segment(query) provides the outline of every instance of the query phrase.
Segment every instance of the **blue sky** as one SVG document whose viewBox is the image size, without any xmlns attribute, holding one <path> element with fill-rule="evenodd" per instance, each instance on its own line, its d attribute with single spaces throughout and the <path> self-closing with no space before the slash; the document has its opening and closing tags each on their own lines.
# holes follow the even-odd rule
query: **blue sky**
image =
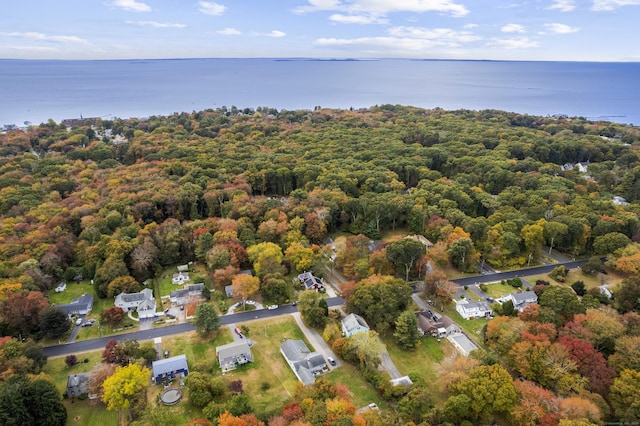
<svg viewBox="0 0 640 426">
<path fill-rule="evenodd" d="M 640 19 L 640 0 L 517 0 L 513 2 L 496 0 L 218 0 L 214 1 L 182 0 L 23 0 L 5 2 L 0 19 L 0 58 L 33 59 L 93 59 L 245 57 L 386 58 L 533 60 L 640 61 L 639 25 Z"/>
</svg>

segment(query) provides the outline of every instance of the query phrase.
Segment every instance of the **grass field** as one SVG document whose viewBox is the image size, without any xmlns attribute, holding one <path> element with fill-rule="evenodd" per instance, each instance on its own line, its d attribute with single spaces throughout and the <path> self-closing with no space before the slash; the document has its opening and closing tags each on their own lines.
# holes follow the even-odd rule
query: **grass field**
<svg viewBox="0 0 640 426">
<path fill-rule="evenodd" d="M 517 289 L 507 284 L 502 284 L 499 282 L 495 283 L 486 283 L 487 288 L 486 292 L 489 297 L 495 299 L 513 292 L 517 292 Z"/>
</svg>

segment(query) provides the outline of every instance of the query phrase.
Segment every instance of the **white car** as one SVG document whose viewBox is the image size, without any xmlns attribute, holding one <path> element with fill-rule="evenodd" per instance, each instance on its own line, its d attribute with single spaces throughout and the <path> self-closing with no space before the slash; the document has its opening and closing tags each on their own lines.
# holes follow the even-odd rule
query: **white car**
<svg viewBox="0 0 640 426">
<path fill-rule="evenodd" d="M 273 310 L 278 308 L 278 305 L 270 305 L 266 308 L 269 310 Z"/>
<path fill-rule="evenodd" d="M 82 324 L 83 320 L 82 318 L 78 318 L 75 323 L 77 326 Z"/>
</svg>

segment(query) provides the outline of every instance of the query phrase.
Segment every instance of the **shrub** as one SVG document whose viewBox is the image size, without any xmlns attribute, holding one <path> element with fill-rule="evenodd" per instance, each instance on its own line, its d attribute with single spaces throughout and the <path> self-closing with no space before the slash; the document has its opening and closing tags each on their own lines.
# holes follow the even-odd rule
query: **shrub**
<svg viewBox="0 0 640 426">
<path fill-rule="evenodd" d="M 485 283 L 479 285 L 480 290 L 484 292 L 487 292 L 488 288 L 488 287 Z"/>
</svg>

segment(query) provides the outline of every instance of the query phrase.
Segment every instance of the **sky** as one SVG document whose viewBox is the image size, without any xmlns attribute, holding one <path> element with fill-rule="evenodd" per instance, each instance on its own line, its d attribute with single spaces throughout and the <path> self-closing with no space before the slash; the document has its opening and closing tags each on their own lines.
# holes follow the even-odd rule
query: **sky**
<svg viewBox="0 0 640 426">
<path fill-rule="evenodd" d="M 592 61 L 640 61 L 640 0 L 458 0 L 76 0 L 15 0 L 5 2 L 0 18 L 0 58 L 21 59 L 130 59 L 187 58 L 402 58 L 438 59 Z"/>
</svg>

